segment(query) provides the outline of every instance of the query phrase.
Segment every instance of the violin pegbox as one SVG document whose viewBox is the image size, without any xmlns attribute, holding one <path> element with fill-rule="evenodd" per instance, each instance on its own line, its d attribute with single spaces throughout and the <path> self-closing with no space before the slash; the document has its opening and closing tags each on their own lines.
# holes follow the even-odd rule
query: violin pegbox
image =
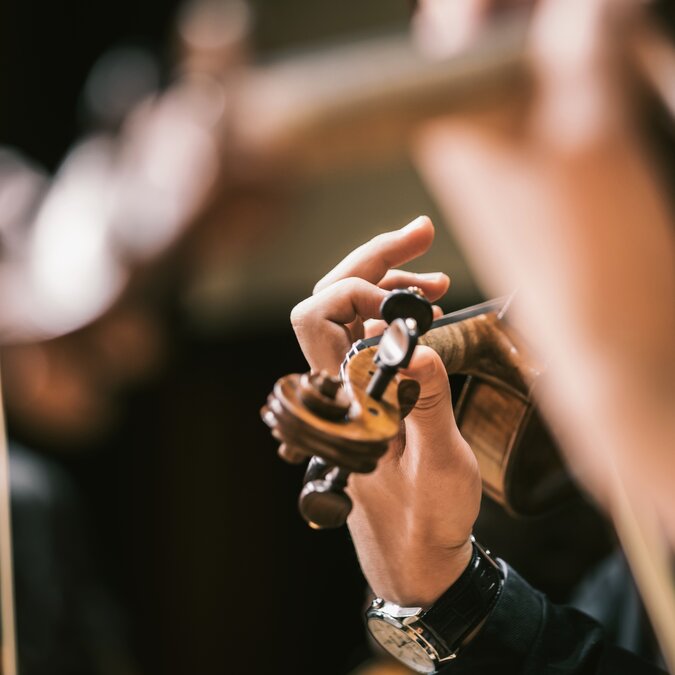
<svg viewBox="0 0 675 675">
<path fill-rule="evenodd" d="M 373 399 L 367 392 L 368 385 L 377 371 L 375 360 L 376 348 L 370 348 L 358 352 L 342 366 L 342 381 L 324 372 L 289 375 L 278 380 L 261 413 L 263 421 L 271 428 L 273 436 L 281 443 L 278 454 L 289 463 L 301 463 L 305 457 L 311 456 L 298 504 L 302 517 L 315 529 L 334 528 L 344 525 L 352 507 L 352 502 L 345 490 L 350 472 L 368 473 L 374 470 L 380 457 L 387 451 L 389 442 L 398 435 L 402 418 L 413 408 L 419 395 L 420 386 L 415 380 L 396 377 L 389 381 L 379 399 Z"/>
<path fill-rule="evenodd" d="M 381 306 L 381 314 L 389 324 L 378 347 L 352 350 L 340 369 L 340 379 L 323 372 L 287 376 L 278 380 L 261 413 L 264 422 L 271 428 L 273 436 L 281 443 L 278 454 L 290 463 L 299 463 L 307 456 L 311 456 L 299 502 L 299 509 L 304 519 L 314 528 L 334 528 L 344 524 L 352 508 L 351 500 L 345 490 L 350 472 L 368 473 L 374 470 L 380 457 L 387 451 L 388 445 L 399 433 L 402 420 L 416 404 L 421 388 L 416 381 L 398 376 L 399 369 L 408 366 L 420 334 L 428 329 L 434 316 L 432 308 L 419 289 L 412 288 L 391 292 Z"/>
<path fill-rule="evenodd" d="M 343 381 L 324 372 L 287 375 L 279 379 L 261 411 L 262 420 L 271 428 L 274 437 L 281 443 L 278 454 L 289 463 L 300 463 L 305 457 L 316 455 L 333 465 L 355 472 L 366 473 L 375 469 L 378 460 L 386 451 L 388 444 L 398 433 L 402 417 L 413 407 L 419 394 L 419 386 L 414 380 L 395 378 L 389 383 L 380 399 L 376 400 L 367 395 L 366 389 L 377 368 L 374 362 L 375 348 L 369 348 L 359 352 L 346 362 L 342 370 Z"/>
</svg>

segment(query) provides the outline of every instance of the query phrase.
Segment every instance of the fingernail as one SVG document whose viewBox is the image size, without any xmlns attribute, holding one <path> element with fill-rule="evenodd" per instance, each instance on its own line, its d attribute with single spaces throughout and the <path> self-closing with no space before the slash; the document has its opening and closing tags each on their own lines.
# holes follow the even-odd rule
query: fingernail
<svg viewBox="0 0 675 675">
<path fill-rule="evenodd" d="M 427 218 L 426 216 L 420 216 L 402 228 L 402 232 L 409 232 L 415 230 L 419 228 L 426 222 Z"/>
<path fill-rule="evenodd" d="M 446 275 L 441 272 L 436 272 L 434 273 L 420 273 L 416 275 L 421 279 L 431 281 L 437 281 L 443 279 Z"/>
</svg>

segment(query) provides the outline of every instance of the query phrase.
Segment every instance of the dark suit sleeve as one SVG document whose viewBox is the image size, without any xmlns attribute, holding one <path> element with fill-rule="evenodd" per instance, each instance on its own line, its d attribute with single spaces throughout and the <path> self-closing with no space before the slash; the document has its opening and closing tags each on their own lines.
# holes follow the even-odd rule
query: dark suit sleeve
<svg viewBox="0 0 675 675">
<path fill-rule="evenodd" d="M 587 615 L 572 608 L 553 604 L 541 593 L 532 588 L 511 568 L 505 565 L 507 572 L 504 587 L 491 614 L 480 632 L 458 656 L 440 671 L 444 675 L 564 675 L 666 675 L 663 671 L 638 658 L 633 654 L 608 643 L 601 626 Z"/>
</svg>

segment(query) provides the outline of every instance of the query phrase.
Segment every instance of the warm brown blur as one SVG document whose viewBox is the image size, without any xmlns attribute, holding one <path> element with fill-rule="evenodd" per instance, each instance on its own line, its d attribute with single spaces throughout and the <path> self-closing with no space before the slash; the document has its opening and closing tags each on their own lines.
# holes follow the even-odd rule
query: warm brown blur
<svg viewBox="0 0 675 675">
<path fill-rule="evenodd" d="M 675 631 L 675 601 L 668 552 L 675 543 L 675 464 L 672 453 L 675 442 L 675 312 L 675 229 L 671 198 L 663 170 L 663 152 L 656 153 L 647 133 L 643 82 L 637 82 L 634 56 L 656 53 L 649 47 L 653 34 L 645 29 L 641 3 L 547 0 L 537 5 L 527 43 L 534 80 L 533 95 L 524 109 L 498 105 L 489 115 L 458 115 L 434 122 L 421 132 L 414 152 L 419 167 L 454 227 L 483 287 L 495 293 L 518 288 L 513 320 L 547 364 L 547 382 L 537 393 L 551 425 L 562 442 L 570 469 L 596 502 L 611 514 L 671 669 L 675 667 L 675 652 L 671 648 Z M 675 50 L 663 43 L 659 61 L 646 71 L 664 82 L 675 63 Z M 420 20 L 418 40 L 436 39 Z M 660 103 L 668 110 L 668 95 Z"/>
<path fill-rule="evenodd" d="M 515 308 L 522 328 L 549 362 L 551 389 L 544 397 L 556 427 L 565 438 L 573 470 L 600 502 L 608 503 L 603 480 L 606 462 L 619 461 L 623 473 L 657 495 L 661 517 L 675 529 L 675 505 L 672 501 L 675 465 L 670 458 L 674 431 L 669 411 L 673 393 L 675 314 L 663 308 L 675 306 L 675 245 L 669 197 L 654 157 L 645 142 L 639 115 L 642 109 L 619 46 L 629 40 L 628 31 L 640 25 L 630 7 L 612 12 L 612 3 L 542 3 L 536 15 L 530 40 L 533 67 L 537 75 L 537 94 L 529 107 L 513 115 L 505 108 L 485 116 L 458 116 L 426 128 L 415 155 L 440 204 L 453 216 L 454 225 L 485 287 L 494 291 L 519 288 Z"/>
</svg>

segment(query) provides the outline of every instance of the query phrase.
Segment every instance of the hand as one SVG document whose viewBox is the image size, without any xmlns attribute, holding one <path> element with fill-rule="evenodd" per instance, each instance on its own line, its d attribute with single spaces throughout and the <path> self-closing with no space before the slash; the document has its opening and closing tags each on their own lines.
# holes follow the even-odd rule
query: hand
<svg viewBox="0 0 675 675">
<path fill-rule="evenodd" d="M 348 524 L 364 575 L 376 594 L 403 605 L 429 606 L 456 580 L 468 564 L 471 554 L 470 534 L 479 510 L 481 489 L 479 472 L 475 456 L 458 431 L 453 415 L 447 375 L 438 354 L 421 345 L 416 350 L 409 368 L 403 373 L 418 380 L 421 386 L 421 395 L 416 407 L 407 418 L 401 434 L 392 443 L 373 474 L 352 474 L 348 490 L 354 505 Z M 381 332 L 383 328 L 379 307 L 388 290 L 413 285 L 420 287 L 433 303 L 448 289 L 449 278 L 441 273 L 419 275 L 394 268 L 417 257 L 430 248 L 435 233 L 429 218 L 421 217 L 400 230 L 379 235 L 350 254 L 317 284 L 313 295 L 294 308 L 291 319 L 302 350 L 313 370 L 325 369 L 336 374 L 345 354 L 356 339 Z"/>
<path fill-rule="evenodd" d="M 626 59 L 640 21 L 640 3 L 575 0 L 543 0 L 535 5 L 526 44 L 533 87 L 525 101 L 496 101 L 493 108 L 456 114 L 427 123 L 413 140 L 413 157 L 429 189 L 446 215 L 479 283 L 488 295 L 501 295 L 518 287 L 517 299 L 509 311 L 510 320 L 547 365 L 547 377 L 537 392 L 546 418 L 557 435 L 572 471 L 598 503 L 610 510 L 613 490 L 606 467 L 615 465 L 637 495 L 650 495 L 675 544 L 675 466 L 671 460 L 675 433 L 672 411 L 675 400 L 675 313 L 661 309 L 675 306 L 675 245 L 671 201 L 650 148 L 642 139 L 633 88 L 626 83 Z M 427 10 L 433 5 L 439 11 L 452 4 L 430 0 L 420 5 L 417 38 L 423 41 L 435 38 L 427 29 L 437 23 Z M 630 306 L 630 322 L 624 319 Z"/>
</svg>

